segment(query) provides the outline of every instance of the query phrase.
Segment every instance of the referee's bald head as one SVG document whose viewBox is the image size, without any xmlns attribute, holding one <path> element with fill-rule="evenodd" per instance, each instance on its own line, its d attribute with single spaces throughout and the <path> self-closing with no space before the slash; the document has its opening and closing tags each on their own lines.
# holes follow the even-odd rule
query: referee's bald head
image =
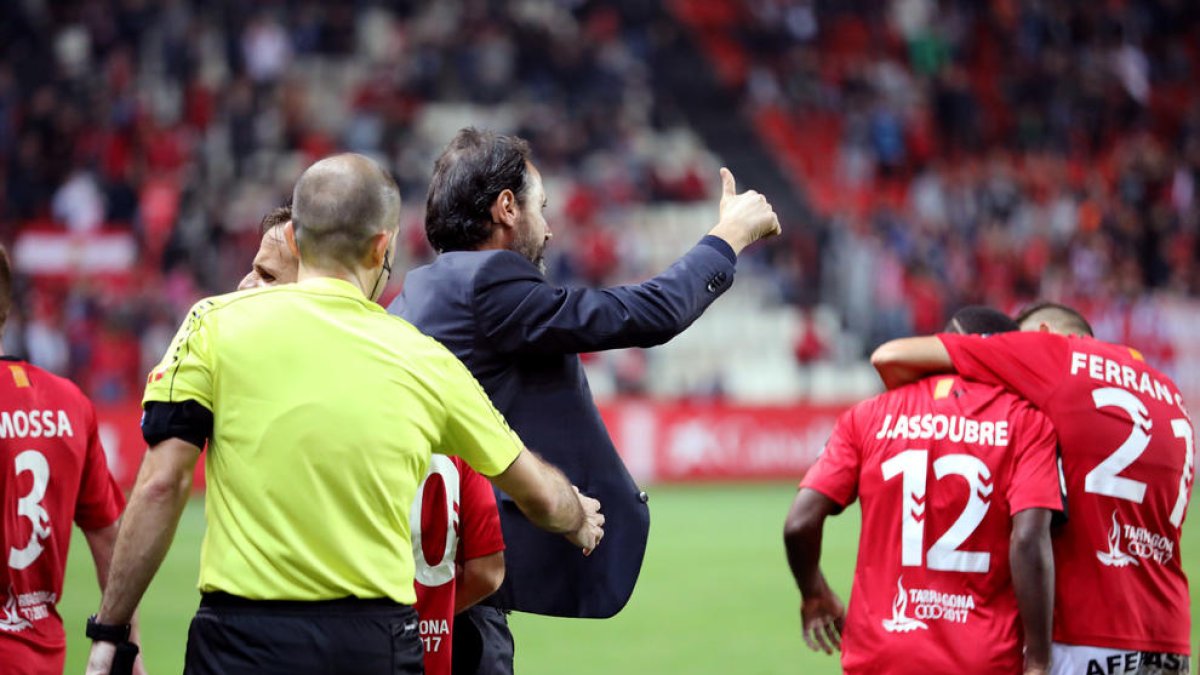
<svg viewBox="0 0 1200 675">
<path fill-rule="evenodd" d="M 398 186 L 390 175 L 374 161 L 360 154 L 346 153 L 325 158 L 310 166 L 297 181 L 293 193 L 292 220 L 301 260 L 310 265 L 325 267 L 333 265 L 353 268 L 362 261 L 370 249 L 372 238 L 380 232 L 393 232 L 398 228 L 401 202 Z"/>
</svg>

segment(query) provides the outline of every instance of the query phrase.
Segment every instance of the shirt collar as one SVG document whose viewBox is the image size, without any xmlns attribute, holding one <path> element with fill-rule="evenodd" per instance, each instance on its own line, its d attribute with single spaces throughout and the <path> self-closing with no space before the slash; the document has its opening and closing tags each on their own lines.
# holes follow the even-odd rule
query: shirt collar
<svg viewBox="0 0 1200 675">
<path fill-rule="evenodd" d="M 297 286 L 308 291 L 314 291 L 322 294 L 339 296 L 357 300 L 370 307 L 381 311 L 385 311 L 378 303 L 368 300 L 359 288 L 346 280 L 332 277 L 315 277 L 298 282 Z"/>
</svg>

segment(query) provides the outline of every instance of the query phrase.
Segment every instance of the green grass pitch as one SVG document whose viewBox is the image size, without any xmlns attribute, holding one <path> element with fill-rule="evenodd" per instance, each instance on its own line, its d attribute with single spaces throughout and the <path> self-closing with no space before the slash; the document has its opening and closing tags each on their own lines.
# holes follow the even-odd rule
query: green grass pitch
<svg viewBox="0 0 1200 675">
<path fill-rule="evenodd" d="M 836 657 L 808 652 L 799 634 L 798 596 L 788 573 L 781 543 L 782 521 L 794 493 L 794 484 L 765 484 L 662 486 L 651 489 L 652 525 L 649 548 L 638 588 L 626 609 L 614 619 L 601 621 L 552 619 L 514 613 L 511 620 L 517 644 L 516 669 L 522 675 L 688 672 L 697 674 L 738 672 L 747 675 L 839 673 Z M 147 667 L 151 675 L 181 672 L 187 627 L 200 596 L 195 589 L 200 543 L 204 525 L 202 503 L 193 500 L 185 513 L 173 547 L 140 608 Z M 65 593 L 59 606 L 68 634 L 67 673 L 83 673 L 88 644 L 83 635 L 84 620 L 98 605 L 98 592 L 87 547 L 77 532 L 69 561 Z M 854 565 L 858 531 L 858 512 L 851 510 L 827 524 L 823 568 L 836 590 L 847 600 Z M 1192 513 L 1182 545 L 1190 578 L 1200 578 L 1199 537 Z M 1197 613 L 1197 596 L 1193 594 L 1193 615 Z M 1198 633 L 1193 625 L 1193 645 Z"/>
</svg>

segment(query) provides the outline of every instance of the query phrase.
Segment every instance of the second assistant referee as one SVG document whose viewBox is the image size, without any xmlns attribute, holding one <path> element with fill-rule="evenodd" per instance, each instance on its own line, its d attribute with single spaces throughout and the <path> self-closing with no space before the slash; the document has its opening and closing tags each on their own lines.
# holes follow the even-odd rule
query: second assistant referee
<svg viewBox="0 0 1200 675">
<path fill-rule="evenodd" d="M 114 647 L 107 636 L 120 634 L 167 551 L 190 488 L 192 469 L 207 441 L 206 532 L 201 555 L 201 604 L 189 632 L 185 673 L 420 673 L 422 658 L 415 615 L 409 509 L 432 452 L 458 455 L 504 490 L 543 528 L 561 533 L 586 552 L 599 543 L 603 521 L 597 501 L 579 495 L 559 472 L 526 450 L 465 368 L 450 352 L 374 303 L 386 282 L 396 238 L 400 199 L 394 182 L 371 159 L 342 154 L 319 162 L 302 174 L 294 193 L 294 240 L 300 259 L 299 283 L 208 298 L 194 306 L 160 365 L 150 374 L 144 401 L 143 431 L 149 446 L 118 537 L 107 589 L 88 634 L 100 637 L 93 646 L 88 673 L 108 673 Z"/>
</svg>

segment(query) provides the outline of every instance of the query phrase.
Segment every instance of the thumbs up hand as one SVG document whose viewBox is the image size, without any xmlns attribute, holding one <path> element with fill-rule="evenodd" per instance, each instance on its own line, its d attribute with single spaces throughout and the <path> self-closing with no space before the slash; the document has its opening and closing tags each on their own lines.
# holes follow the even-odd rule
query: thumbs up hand
<svg viewBox="0 0 1200 675">
<path fill-rule="evenodd" d="M 780 234 L 781 228 L 775 212 L 764 196 L 753 190 L 737 195 L 735 179 L 727 168 L 721 168 L 722 188 L 719 224 L 708 233 L 727 241 L 737 254 L 748 245 L 758 240 Z"/>
</svg>

